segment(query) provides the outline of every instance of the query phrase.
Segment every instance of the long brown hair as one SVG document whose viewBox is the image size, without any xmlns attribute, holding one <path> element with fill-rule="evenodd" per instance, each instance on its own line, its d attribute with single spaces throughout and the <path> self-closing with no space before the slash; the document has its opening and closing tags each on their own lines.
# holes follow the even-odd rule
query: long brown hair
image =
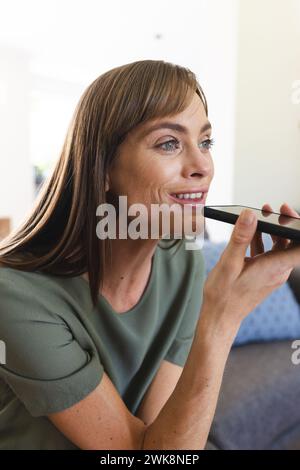
<svg viewBox="0 0 300 470">
<path fill-rule="evenodd" d="M 52 174 L 42 186 L 31 213 L 17 230 L 9 235 L 0 245 L 0 265 L 27 271 L 39 271 L 55 275 L 71 277 L 88 272 L 91 296 L 94 306 L 103 281 L 104 269 L 110 249 L 109 239 L 99 240 L 96 234 L 96 208 L 107 200 L 105 189 L 106 177 L 119 146 L 129 132 L 136 126 L 151 119 L 177 114 L 185 109 L 191 100 L 195 91 L 200 97 L 207 113 L 207 104 L 205 96 L 193 72 L 186 68 L 168 62 L 155 60 L 142 60 L 114 68 L 101 75 L 89 85 L 81 97 L 71 120 L 59 158 Z"/>
</svg>

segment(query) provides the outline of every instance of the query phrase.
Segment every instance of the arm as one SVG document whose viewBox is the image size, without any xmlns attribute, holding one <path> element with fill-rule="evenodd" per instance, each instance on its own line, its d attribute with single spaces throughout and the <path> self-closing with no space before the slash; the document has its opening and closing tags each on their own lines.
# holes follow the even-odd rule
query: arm
<svg viewBox="0 0 300 470">
<path fill-rule="evenodd" d="M 191 449 L 199 450 L 204 449 L 215 411 L 225 366 L 230 350 L 238 329 L 237 325 L 231 328 L 224 323 L 224 327 L 211 328 L 200 319 L 188 358 L 182 373 L 173 392 L 155 420 L 147 427 L 143 444 L 143 449 Z M 204 313 L 202 309 L 201 314 L 204 318 Z"/>
<path fill-rule="evenodd" d="M 80 402 L 64 411 L 47 415 L 53 424 L 70 440 L 82 449 L 96 450 L 103 449 L 128 449 L 132 450 L 141 448 L 143 435 L 147 424 L 153 421 L 172 392 L 183 368 L 167 361 L 163 361 L 140 406 L 136 417 L 130 413 L 106 373 L 103 374 L 103 378 L 95 390 Z"/>
<path fill-rule="evenodd" d="M 49 414 L 48 417 L 53 424 L 71 441 L 80 448 L 86 450 L 109 450 L 120 449 L 133 450 L 140 449 L 146 426 L 142 421 L 131 414 L 119 395 L 116 389 L 106 373 L 103 374 L 100 384 L 92 392 L 79 402 L 65 410 L 55 413 Z"/>
<path fill-rule="evenodd" d="M 213 417 L 225 364 L 228 354 L 236 332 L 230 334 L 228 330 L 211 330 L 206 326 L 199 323 L 189 356 L 173 392 L 174 383 L 181 368 L 176 365 L 171 373 L 164 362 L 148 392 L 139 410 L 142 420 L 131 414 L 125 405 L 108 376 L 104 373 L 103 378 L 97 388 L 81 401 L 69 408 L 60 412 L 48 415 L 53 424 L 69 439 L 81 449 L 126 449 L 130 450 L 145 449 L 199 449 L 205 446 L 206 441 Z M 163 395 L 159 399 L 160 394 L 159 387 L 163 378 L 169 377 L 170 382 L 163 390 Z"/>
<path fill-rule="evenodd" d="M 152 423 L 173 392 L 176 385 L 183 371 L 183 367 L 165 360 L 163 360 L 141 403 L 137 411 L 136 416 L 140 418 L 144 423 L 148 425 Z"/>
</svg>

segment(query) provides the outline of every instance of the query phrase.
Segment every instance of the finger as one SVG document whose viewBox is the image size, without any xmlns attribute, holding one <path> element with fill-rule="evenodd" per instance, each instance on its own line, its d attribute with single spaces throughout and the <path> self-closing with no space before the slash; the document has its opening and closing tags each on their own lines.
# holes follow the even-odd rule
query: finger
<svg viewBox="0 0 300 470">
<path fill-rule="evenodd" d="M 290 249 L 294 247 L 298 247 L 299 249 L 299 242 L 288 239 L 280 238 L 276 244 L 274 251 L 278 251 L 284 249 Z M 292 208 L 286 203 L 283 203 L 280 208 L 280 214 L 285 215 L 293 217 L 300 218 L 299 214 Z"/>
<path fill-rule="evenodd" d="M 273 241 L 273 245 L 271 250 L 274 251 L 282 250 L 287 248 L 290 242 L 290 240 L 288 239 L 273 235 L 271 235 L 272 241 Z M 296 212 L 285 203 L 281 206 L 280 211 L 281 214 L 286 215 L 295 216 Z M 262 209 L 271 212 L 273 212 L 272 208 L 269 204 L 265 204 Z"/>
<path fill-rule="evenodd" d="M 273 212 L 272 207 L 267 203 L 262 206 L 262 210 L 265 210 L 269 212 Z"/>
<path fill-rule="evenodd" d="M 287 215 L 293 217 L 300 218 L 300 215 L 292 208 L 286 203 L 284 203 L 280 208 L 280 213 L 284 215 Z"/>
<path fill-rule="evenodd" d="M 237 277 L 240 273 L 244 266 L 244 258 L 245 258 L 247 249 L 255 233 L 257 225 L 257 221 L 256 214 L 251 209 L 247 208 L 242 211 L 236 222 L 229 242 L 221 257 L 221 262 L 224 263 L 224 267 L 227 271 L 228 266 L 228 276 Z"/>
<path fill-rule="evenodd" d="M 297 218 L 300 218 L 300 215 L 292 208 L 286 203 L 283 203 L 280 208 L 280 212 L 281 214 Z M 285 248 L 288 248 L 291 244 L 294 245 L 295 245 L 292 240 L 288 239 L 286 239 Z"/>
<path fill-rule="evenodd" d="M 264 253 L 264 245 L 262 239 L 262 233 L 257 231 L 254 236 L 251 242 L 250 249 L 251 258 L 259 254 Z"/>
<path fill-rule="evenodd" d="M 265 210 L 269 212 L 273 212 L 273 211 L 272 207 L 268 204 L 264 204 L 262 208 L 262 210 Z M 270 234 L 271 238 L 272 238 L 273 244 L 272 251 L 275 247 L 274 245 L 279 239 L 279 237 L 275 235 Z"/>
<path fill-rule="evenodd" d="M 290 249 L 294 247 L 300 247 L 300 241 L 298 240 L 291 240 L 291 241 L 288 246 L 287 249 Z"/>
<path fill-rule="evenodd" d="M 281 237 L 273 235 L 271 235 L 272 241 L 273 239 L 273 244 L 272 251 L 277 251 L 288 248 L 295 245 L 290 239 L 281 238 Z M 300 218 L 299 214 L 292 208 L 286 203 L 285 203 L 281 205 L 280 209 L 280 213 L 284 215 L 288 215 L 288 216 Z M 268 204 L 264 204 L 263 208 L 261 209 L 271 212 L 273 212 L 272 207 Z"/>
<path fill-rule="evenodd" d="M 295 245 L 289 246 L 286 250 L 282 250 L 278 252 L 278 256 L 280 256 L 281 265 L 285 265 L 286 266 L 286 270 L 296 268 L 294 267 L 300 266 L 300 246 L 299 241 L 297 245 Z"/>
<path fill-rule="evenodd" d="M 277 251 L 285 249 L 289 246 L 290 242 L 288 239 L 282 238 L 280 238 L 273 244 L 272 251 Z"/>
</svg>

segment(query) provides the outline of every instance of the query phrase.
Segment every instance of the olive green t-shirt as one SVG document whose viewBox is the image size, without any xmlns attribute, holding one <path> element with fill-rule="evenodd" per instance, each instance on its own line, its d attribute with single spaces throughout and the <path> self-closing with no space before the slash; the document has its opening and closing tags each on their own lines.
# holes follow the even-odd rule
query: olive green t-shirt
<svg viewBox="0 0 300 470">
<path fill-rule="evenodd" d="M 80 401 L 96 388 L 105 372 L 110 378 L 129 410 L 135 414 L 162 361 L 166 360 L 181 366 L 185 364 L 192 342 L 201 307 L 205 273 L 204 258 L 201 250 L 187 250 L 185 240 L 181 240 L 179 248 L 163 249 L 158 245 L 153 256 L 150 276 L 143 294 L 137 305 L 124 313 L 116 313 L 105 298 L 99 294 L 96 306 L 92 305 L 88 282 L 81 276 L 67 278 L 37 272 L 27 272 L 4 267 L 0 268 L 0 341 L 4 341 L 6 352 L 6 363 L 0 365 L 0 449 L 79 449 L 48 420 L 47 414 L 61 411 Z"/>
</svg>

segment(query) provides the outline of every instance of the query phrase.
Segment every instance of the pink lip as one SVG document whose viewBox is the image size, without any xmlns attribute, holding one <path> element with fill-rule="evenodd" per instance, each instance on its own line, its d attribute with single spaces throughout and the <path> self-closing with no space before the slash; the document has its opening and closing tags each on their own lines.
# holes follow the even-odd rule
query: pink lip
<svg viewBox="0 0 300 470">
<path fill-rule="evenodd" d="M 179 199 L 173 196 L 169 195 L 170 198 L 174 201 L 178 203 L 183 205 L 187 204 L 191 205 L 202 204 L 204 205 L 206 201 L 207 196 L 207 192 L 203 192 L 202 196 L 199 200 L 199 198 L 189 200 L 185 199 Z"/>
</svg>

